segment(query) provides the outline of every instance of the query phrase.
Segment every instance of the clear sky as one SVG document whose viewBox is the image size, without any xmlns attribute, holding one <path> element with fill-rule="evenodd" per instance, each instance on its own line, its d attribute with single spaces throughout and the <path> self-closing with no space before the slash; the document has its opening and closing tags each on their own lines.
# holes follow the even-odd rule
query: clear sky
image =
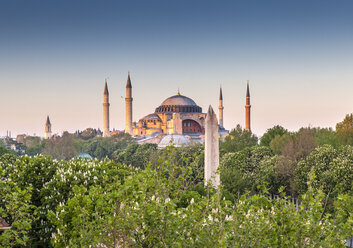
<svg viewBox="0 0 353 248">
<path fill-rule="evenodd" d="M 102 111 L 104 79 L 108 78 L 111 107 L 111 128 L 123 129 L 125 120 L 124 102 L 127 73 L 131 72 L 134 102 L 133 120 L 137 120 L 150 113 L 166 98 L 177 93 L 179 87 L 182 94 L 191 98 L 206 111 L 209 104 L 218 109 L 219 84 L 223 86 L 224 108 L 224 125 L 229 130 L 239 123 L 244 127 L 246 80 L 250 80 L 252 112 L 252 131 L 260 136 L 269 128 L 277 124 L 292 130 L 305 126 L 333 127 L 349 113 L 353 112 L 353 1 L 349 0 L 292 0 L 250 0 L 234 1 L 179 0 L 77 1 L 0 0 L 0 137 L 10 130 L 13 135 L 22 133 L 43 135 L 46 116 L 50 115 L 53 133 L 60 133 L 64 130 L 73 131 L 89 127 L 102 128 Z"/>
</svg>

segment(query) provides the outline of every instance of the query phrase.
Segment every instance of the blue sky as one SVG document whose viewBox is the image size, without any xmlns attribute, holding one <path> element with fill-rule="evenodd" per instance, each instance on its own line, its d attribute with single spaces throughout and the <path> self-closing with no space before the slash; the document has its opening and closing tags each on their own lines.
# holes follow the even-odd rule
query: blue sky
<svg viewBox="0 0 353 248">
<path fill-rule="evenodd" d="M 131 72 L 134 102 L 134 121 L 150 113 L 166 98 L 176 93 L 179 87 L 182 94 L 192 98 L 206 111 L 210 103 L 217 110 L 219 85 L 224 87 L 225 127 L 230 129 L 239 123 L 244 126 L 246 80 L 250 80 L 253 132 L 259 135 L 278 123 L 291 130 L 306 126 L 334 127 L 348 113 L 352 113 L 353 69 L 353 2 L 348 0 L 336 1 L 259 1 L 171 1 L 167 0 L 121 1 L 55 1 L 1 0 L 0 5 L 0 136 L 11 130 L 13 134 L 25 133 L 43 135 L 46 115 L 50 114 L 54 132 L 82 130 L 87 127 L 102 127 L 102 108 L 104 79 L 108 78 L 111 107 L 111 128 L 124 129 L 124 94 L 127 72 Z"/>
</svg>

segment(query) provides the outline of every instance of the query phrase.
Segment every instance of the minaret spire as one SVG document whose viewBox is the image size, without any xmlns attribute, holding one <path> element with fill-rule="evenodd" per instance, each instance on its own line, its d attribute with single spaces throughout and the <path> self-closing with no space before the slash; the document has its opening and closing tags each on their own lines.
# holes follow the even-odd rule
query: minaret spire
<svg viewBox="0 0 353 248">
<path fill-rule="evenodd" d="M 246 111 L 245 116 L 245 129 L 249 131 L 251 130 L 251 126 L 250 119 L 251 118 L 250 113 L 251 109 L 250 98 L 249 83 L 249 79 L 247 82 L 246 103 L 245 108 Z"/>
<path fill-rule="evenodd" d="M 246 97 L 250 97 L 249 84 L 249 80 L 247 80 L 247 90 Z"/>
<path fill-rule="evenodd" d="M 49 115 L 47 115 L 46 125 L 51 125 L 49 117 Z"/>
<path fill-rule="evenodd" d="M 107 79 L 105 79 L 105 86 L 104 91 L 104 95 L 109 95 L 109 93 L 107 83 Z"/>
<path fill-rule="evenodd" d="M 127 81 L 126 88 L 132 88 L 130 76 L 130 72 L 128 72 L 128 77 Z"/>
<path fill-rule="evenodd" d="M 109 123 L 110 122 L 109 117 L 109 109 L 110 105 L 109 100 L 109 93 L 107 83 L 107 79 L 105 79 L 104 97 L 103 108 L 103 137 L 108 137 L 110 136 Z"/>
<path fill-rule="evenodd" d="M 224 110 L 223 103 L 222 87 L 221 85 L 220 88 L 219 103 L 219 125 L 222 129 L 223 127 L 223 108 Z"/>
<path fill-rule="evenodd" d="M 132 93 L 132 88 L 130 76 L 130 72 L 128 72 L 128 77 L 126 87 L 126 96 L 125 100 L 126 106 L 126 122 L 125 133 L 130 133 L 128 134 L 133 135 L 132 120 L 132 100 L 133 102 Z"/>
</svg>

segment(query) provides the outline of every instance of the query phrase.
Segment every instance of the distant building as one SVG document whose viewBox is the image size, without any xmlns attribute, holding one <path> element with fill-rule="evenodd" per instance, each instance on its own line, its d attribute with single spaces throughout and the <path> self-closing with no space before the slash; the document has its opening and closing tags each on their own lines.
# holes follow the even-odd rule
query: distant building
<svg viewBox="0 0 353 248">
<path fill-rule="evenodd" d="M 183 146 L 189 145 L 191 142 L 185 135 L 173 134 L 168 134 L 170 135 L 166 135 L 160 142 L 159 141 L 158 148 L 164 148 L 168 146 L 182 147 Z"/>
<path fill-rule="evenodd" d="M 80 153 L 76 155 L 76 158 L 80 158 L 84 159 L 93 160 L 92 156 L 87 153 Z"/>
<path fill-rule="evenodd" d="M 26 148 L 24 144 L 19 142 L 17 142 L 17 140 L 8 136 L 2 139 L 2 140 L 4 144 L 6 149 L 11 150 L 19 154 L 24 153 L 25 153 Z"/>
<path fill-rule="evenodd" d="M 143 117 L 137 122 L 132 122 L 133 111 L 132 104 L 132 85 L 130 75 L 129 73 L 126 85 L 126 96 L 125 100 L 126 106 L 126 125 L 125 132 L 131 134 L 135 138 L 138 143 L 158 143 L 162 142 L 161 147 L 167 139 L 172 140 L 172 137 L 164 137 L 170 135 L 183 135 L 184 139 L 173 139 L 176 140 L 185 140 L 186 137 L 189 141 L 194 141 L 203 142 L 205 131 L 205 119 L 207 114 L 202 112 L 202 108 L 196 104 L 194 100 L 186 96 L 181 95 L 179 90 L 177 94 L 166 99 L 156 108 L 154 112 Z M 222 88 L 220 88 L 219 101 L 219 133 L 222 140 L 230 132 L 224 128 L 223 97 Z M 247 85 L 245 113 L 246 114 L 245 129 L 250 131 L 250 99 L 249 82 Z"/>
<path fill-rule="evenodd" d="M 205 113 L 202 113 L 202 108 L 197 105 L 191 98 L 181 95 L 178 91 L 178 94 L 170 97 L 163 101 L 161 105 L 155 109 L 155 112 L 142 118 L 136 123 L 133 124 L 133 134 L 136 136 L 150 135 L 154 133 L 175 134 L 180 135 L 199 136 L 204 134 L 204 125 Z"/>
<path fill-rule="evenodd" d="M 51 124 L 49 117 L 48 115 L 47 117 L 47 121 L 46 119 L 45 127 L 44 138 L 46 139 L 50 139 L 52 137 Z"/>
</svg>

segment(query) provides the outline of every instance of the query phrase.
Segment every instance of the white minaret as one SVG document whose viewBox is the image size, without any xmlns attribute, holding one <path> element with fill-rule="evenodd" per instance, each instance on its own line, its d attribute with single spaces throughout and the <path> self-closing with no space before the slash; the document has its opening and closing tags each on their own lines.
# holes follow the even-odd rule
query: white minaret
<svg viewBox="0 0 353 248">
<path fill-rule="evenodd" d="M 204 169 L 205 177 L 205 184 L 211 181 L 211 185 L 216 188 L 220 185 L 220 176 L 218 171 L 219 165 L 219 134 L 218 121 L 216 115 L 213 110 L 213 109 L 210 105 L 205 121 L 205 165 Z"/>
<path fill-rule="evenodd" d="M 222 127 L 223 127 L 223 108 L 224 110 L 223 103 L 222 88 L 221 86 L 220 89 L 219 104 L 219 126 Z"/>
<path fill-rule="evenodd" d="M 50 120 L 48 115 L 47 118 L 45 125 L 45 130 L 44 137 L 45 139 L 49 139 L 52 137 L 51 126 Z"/>
<path fill-rule="evenodd" d="M 108 137 L 110 136 L 109 123 L 109 105 L 110 107 L 109 98 L 109 93 L 107 84 L 107 80 L 105 80 L 104 96 L 103 109 L 103 137 Z"/>
<path fill-rule="evenodd" d="M 128 134 L 133 135 L 132 122 L 132 100 L 133 102 L 132 93 L 132 88 L 130 76 L 130 73 L 128 73 L 128 77 L 126 87 L 126 96 L 125 100 L 126 106 L 126 122 L 125 133 L 130 133 Z"/>
</svg>

